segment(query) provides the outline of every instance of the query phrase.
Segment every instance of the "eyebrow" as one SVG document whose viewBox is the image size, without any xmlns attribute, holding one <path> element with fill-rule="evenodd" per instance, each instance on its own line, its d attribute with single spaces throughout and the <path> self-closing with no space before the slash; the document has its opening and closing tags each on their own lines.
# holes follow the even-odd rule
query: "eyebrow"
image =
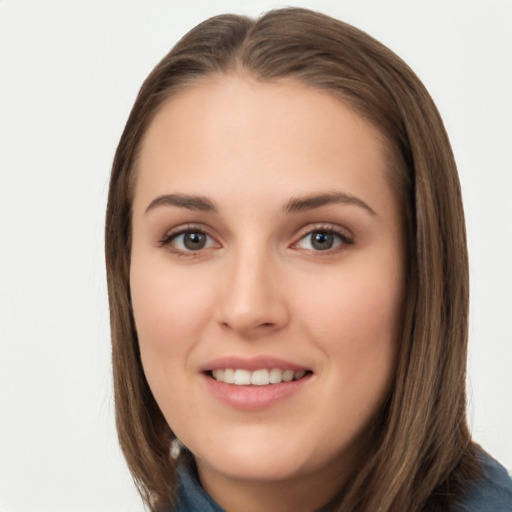
<svg viewBox="0 0 512 512">
<path fill-rule="evenodd" d="M 285 206 L 284 209 L 287 213 L 294 213 L 319 208 L 323 206 L 342 203 L 343 204 L 354 205 L 362 208 L 368 212 L 373 216 L 377 215 L 375 211 L 365 202 L 357 197 L 341 192 L 336 191 L 333 192 L 314 194 L 303 197 L 291 198 Z"/>
<path fill-rule="evenodd" d="M 197 211 L 212 212 L 216 212 L 217 210 L 213 203 L 206 197 L 182 194 L 167 194 L 159 196 L 152 200 L 146 209 L 146 213 L 160 206 L 173 206 Z"/>
<path fill-rule="evenodd" d="M 332 204 L 345 204 L 354 205 L 364 209 L 372 215 L 377 216 L 376 212 L 364 201 L 354 196 L 341 192 L 328 192 L 309 195 L 304 197 L 292 198 L 286 204 L 283 209 L 287 213 L 293 213 L 315 209 L 324 206 Z M 196 211 L 211 212 L 217 212 L 217 209 L 211 200 L 203 196 L 199 196 L 184 194 L 167 194 L 159 196 L 152 200 L 146 209 L 146 213 L 158 207 L 165 206 L 173 206 Z"/>
</svg>

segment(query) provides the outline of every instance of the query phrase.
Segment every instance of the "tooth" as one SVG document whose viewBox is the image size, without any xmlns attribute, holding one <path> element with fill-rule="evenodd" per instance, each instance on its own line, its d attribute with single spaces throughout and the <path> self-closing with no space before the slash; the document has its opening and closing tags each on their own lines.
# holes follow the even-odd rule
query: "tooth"
<svg viewBox="0 0 512 512">
<path fill-rule="evenodd" d="M 251 372 L 247 370 L 240 369 L 236 369 L 234 373 L 234 379 L 233 383 L 236 385 L 250 385 L 251 383 Z"/>
<path fill-rule="evenodd" d="M 305 369 L 296 371 L 290 370 L 283 370 L 279 368 L 265 369 L 258 369 L 253 372 L 243 369 L 237 369 L 227 368 L 225 369 L 218 369 L 212 370 L 212 374 L 213 378 L 221 382 L 238 385 L 249 385 L 264 386 L 270 384 L 278 384 L 282 382 L 289 382 L 301 379 L 306 373 Z"/>
<path fill-rule="evenodd" d="M 278 368 L 272 368 L 269 373 L 269 382 L 272 384 L 277 384 L 282 382 L 282 370 Z"/>
<path fill-rule="evenodd" d="M 269 371 L 266 369 L 261 369 L 253 372 L 252 371 L 251 380 L 251 384 L 261 386 L 270 384 L 269 383 Z"/>
<path fill-rule="evenodd" d="M 292 370 L 284 370 L 282 376 L 282 380 L 285 382 L 290 382 L 293 380 L 294 376 L 294 371 Z"/>
<path fill-rule="evenodd" d="M 223 381 L 226 383 L 230 384 L 234 383 L 234 376 L 235 372 L 233 369 L 229 368 L 225 369 L 224 370 Z"/>
<path fill-rule="evenodd" d="M 215 380 L 222 381 L 224 380 L 224 370 L 222 369 L 215 369 L 217 370 L 213 370 L 212 373 Z"/>
</svg>

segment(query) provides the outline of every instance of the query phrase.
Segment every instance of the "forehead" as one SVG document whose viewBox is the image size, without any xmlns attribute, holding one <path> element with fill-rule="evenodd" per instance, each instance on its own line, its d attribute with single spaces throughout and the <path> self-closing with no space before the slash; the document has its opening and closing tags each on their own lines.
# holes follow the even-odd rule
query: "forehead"
<svg viewBox="0 0 512 512">
<path fill-rule="evenodd" d="M 255 190 L 257 183 L 286 182 L 300 194 L 308 193 L 313 187 L 332 189 L 333 181 L 342 176 L 340 169 L 353 170 L 352 175 L 345 173 L 345 186 L 357 188 L 362 182 L 384 182 L 387 169 L 387 150 L 380 131 L 347 106 L 341 99 L 326 91 L 308 86 L 289 79 L 270 82 L 263 82 L 246 75 L 217 75 L 201 81 L 173 96 L 160 108 L 145 134 L 138 161 L 135 196 L 168 193 L 165 187 L 201 187 L 208 191 L 223 179 L 248 190 Z"/>
<path fill-rule="evenodd" d="M 239 74 L 217 74 L 209 75 L 186 87 L 180 89 L 169 97 L 158 110 L 144 137 L 142 146 L 146 145 L 147 139 L 155 137 L 155 132 L 172 128 L 182 128 L 193 123 L 197 127 L 206 123 L 234 127 L 233 122 L 240 122 L 236 117 L 251 115 L 251 121 L 255 133 L 271 124 L 277 129 L 294 129 L 290 122 L 302 121 L 295 125 L 296 130 L 308 128 L 313 132 L 319 126 L 325 129 L 335 125 L 339 128 L 340 121 L 351 119 L 350 131 L 361 130 L 372 132 L 371 136 L 383 140 L 382 134 L 368 119 L 364 119 L 352 106 L 352 102 L 336 92 L 304 84 L 292 78 L 283 78 L 270 81 L 263 81 L 246 72 Z M 179 136 L 182 130 L 178 130 L 172 135 Z"/>
</svg>

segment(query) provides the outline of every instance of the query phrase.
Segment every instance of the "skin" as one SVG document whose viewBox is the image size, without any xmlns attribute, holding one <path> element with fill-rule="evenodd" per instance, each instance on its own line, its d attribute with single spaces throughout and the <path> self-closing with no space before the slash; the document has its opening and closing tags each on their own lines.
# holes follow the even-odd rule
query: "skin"
<svg viewBox="0 0 512 512">
<path fill-rule="evenodd" d="M 138 165 L 133 208 L 133 234 L 130 284 L 144 370 L 153 393 L 170 427 L 195 456 L 202 485 L 219 504 L 228 511 L 310 511 L 328 502 L 342 485 L 364 447 L 369 425 L 388 394 L 395 367 L 397 330 L 403 290 L 404 247 L 399 208 L 388 182 L 388 156 L 380 132 L 329 93 L 288 80 L 262 83 L 246 75 L 213 76 L 174 97 L 161 108 L 145 135 Z M 262 410 L 240 410 L 221 402 L 210 393 L 202 368 L 211 360 L 225 356 L 274 356 L 307 368 L 312 372 L 297 392 Z M 168 193 L 206 197 L 216 212 L 160 203 L 147 208 L 155 199 Z M 336 192 L 355 198 L 288 211 L 291 200 Z M 176 233 L 184 229 L 207 234 L 205 247 L 190 252 Z M 335 231 L 333 247 L 321 251 L 312 244 L 311 232 Z"/>
</svg>

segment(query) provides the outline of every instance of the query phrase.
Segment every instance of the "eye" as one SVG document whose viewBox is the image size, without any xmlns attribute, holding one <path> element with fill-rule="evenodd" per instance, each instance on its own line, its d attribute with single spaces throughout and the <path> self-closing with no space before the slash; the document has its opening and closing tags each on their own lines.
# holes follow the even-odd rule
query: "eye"
<svg viewBox="0 0 512 512">
<path fill-rule="evenodd" d="M 309 232 L 304 236 L 294 245 L 297 248 L 313 251 L 326 251 L 338 248 L 342 245 L 348 245 L 352 244 L 352 240 L 348 236 L 333 229 L 329 228 L 330 229 L 316 229 Z"/>
<path fill-rule="evenodd" d="M 200 229 L 191 229 L 183 229 L 176 233 L 172 233 L 168 234 L 160 241 L 159 245 L 168 247 L 173 251 L 179 253 L 195 252 L 214 247 L 218 247 L 219 245 L 213 238 Z"/>
</svg>

